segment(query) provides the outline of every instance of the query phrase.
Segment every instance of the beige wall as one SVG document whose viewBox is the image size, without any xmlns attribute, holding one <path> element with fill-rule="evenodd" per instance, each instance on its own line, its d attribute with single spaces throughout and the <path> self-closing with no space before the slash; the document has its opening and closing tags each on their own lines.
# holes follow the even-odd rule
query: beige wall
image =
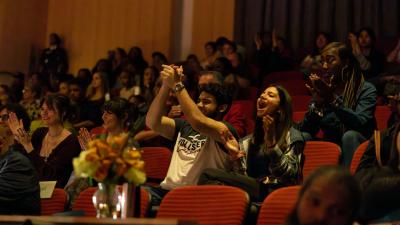
<svg viewBox="0 0 400 225">
<path fill-rule="evenodd" d="M 29 68 L 34 66 L 31 63 L 36 61 L 44 44 L 46 30 L 47 12 L 48 0 L 0 0 L 0 71 L 8 71 L 13 72 L 18 71 L 27 72 Z"/>
<path fill-rule="evenodd" d="M 195 0 L 194 5 L 193 21 L 192 48 L 192 53 L 195 53 L 200 59 L 204 57 L 204 44 L 211 40 L 217 40 L 215 39 L 221 36 L 224 36 L 232 40 L 234 31 L 234 22 L 235 0 Z"/>
<path fill-rule="evenodd" d="M 89 68 L 93 67 L 97 60 L 106 56 L 107 51 L 116 47 L 123 47 L 128 51 L 130 47 L 137 45 L 141 47 L 147 60 L 150 61 L 150 56 L 153 51 L 162 51 L 170 58 L 173 50 L 181 51 L 182 47 L 172 46 L 171 38 L 178 35 L 173 33 L 173 12 L 174 0 L 0 0 L 0 71 L 4 70 L 28 72 L 33 67 L 32 63 L 37 62 L 39 53 L 47 44 L 49 34 L 53 32 L 59 33 L 63 39 L 70 59 L 70 72 L 76 74 L 79 68 L 85 67 Z M 192 28 L 181 31 L 189 30 L 193 33 L 189 42 L 185 42 L 184 54 L 177 54 L 182 56 L 188 53 L 196 53 L 201 59 L 203 55 L 203 46 L 206 41 L 215 39 L 219 36 L 233 37 L 234 7 L 234 0 L 193 0 Z"/>
<path fill-rule="evenodd" d="M 171 17 L 172 0 L 69 0 L 49 0 L 47 34 L 54 32 L 59 33 L 63 38 L 65 42 L 64 44 L 68 52 L 70 60 L 70 72 L 75 73 L 82 67 L 93 67 L 97 60 L 105 57 L 108 50 L 118 47 L 124 48 L 129 52 L 129 48 L 136 45 L 141 47 L 147 60 L 150 60 L 151 53 L 156 50 L 163 52 L 168 56 L 170 55 Z"/>
</svg>

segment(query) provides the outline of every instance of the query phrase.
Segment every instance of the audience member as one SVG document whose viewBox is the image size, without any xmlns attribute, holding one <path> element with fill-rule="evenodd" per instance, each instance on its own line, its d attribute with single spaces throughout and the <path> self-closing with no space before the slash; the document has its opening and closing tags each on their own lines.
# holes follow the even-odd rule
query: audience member
<svg viewBox="0 0 400 225">
<path fill-rule="evenodd" d="M 400 143 L 400 123 L 398 122 L 380 133 L 371 138 L 366 150 L 362 157 L 355 176 L 359 179 L 364 192 L 364 197 L 362 207 L 360 214 L 361 218 L 366 222 L 386 216 L 396 210 L 400 209 L 398 203 L 400 200 L 400 176 L 399 165 Z M 399 213 L 397 210 L 396 214 L 399 219 Z"/>
<path fill-rule="evenodd" d="M 89 69 L 85 68 L 80 68 L 76 76 L 82 83 L 84 90 L 88 87 L 92 79 L 92 75 Z"/>
<path fill-rule="evenodd" d="M 349 34 L 349 38 L 352 49 L 353 54 L 356 58 L 360 65 L 360 67 L 364 76 L 368 81 L 372 83 L 378 88 L 378 92 L 381 93 L 382 88 L 379 84 L 379 76 L 383 71 L 384 66 L 385 58 L 384 54 L 377 50 L 375 47 L 376 38 L 373 30 L 369 28 L 362 28 L 355 35 L 351 33 Z"/>
<path fill-rule="evenodd" d="M 218 56 L 217 51 L 217 47 L 215 42 L 210 41 L 206 43 L 204 47 L 205 53 L 205 58 L 202 60 L 201 65 L 204 69 L 209 69 L 209 66 L 213 65 L 213 64 L 215 60 Z"/>
<path fill-rule="evenodd" d="M 78 138 L 82 150 L 86 150 L 88 147 L 88 143 L 95 138 L 111 138 L 120 135 L 128 130 L 127 126 L 130 114 L 130 106 L 129 102 L 125 99 L 119 98 L 115 98 L 105 103 L 102 116 L 103 124 L 101 128 L 103 132 L 101 134 L 91 135 L 86 128 L 80 128 Z M 68 194 L 69 198 L 69 205 L 72 205 L 77 196 L 79 196 L 79 193 L 88 188 L 91 184 L 88 179 L 84 178 L 76 178 L 73 172 L 69 180 L 70 180 L 65 188 Z"/>
<path fill-rule="evenodd" d="M 92 80 L 86 91 L 86 97 L 88 101 L 88 103 L 93 109 L 97 118 L 99 118 L 94 121 L 99 121 L 101 116 L 101 108 L 106 101 L 110 99 L 108 78 L 107 74 L 103 72 L 97 72 L 93 74 Z M 100 124 L 95 124 L 98 125 Z"/>
<path fill-rule="evenodd" d="M 219 85 L 207 85 L 201 90 L 197 105 L 193 102 L 181 81 L 183 76 L 181 68 L 175 68 L 171 66 L 163 65 L 164 69 L 161 73 L 163 80 L 163 84 L 159 93 L 151 104 L 146 118 L 146 122 L 149 127 L 168 139 L 176 141 L 170 166 L 166 177 L 159 187 L 148 187 L 152 196 L 152 204 L 157 204 L 168 191 L 177 187 L 197 184 L 200 173 L 206 168 L 216 168 L 228 171 L 234 170 L 235 166 L 239 161 L 240 152 L 238 143 L 233 135 L 237 132 L 227 123 L 221 121 L 224 115 L 230 107 L 231 101 L 226 91 Z M 171 119 L 163 115 L 164 106 L 171 90 L 175 93 L 186 119 Z"/>
<path fill-rule="evenodd" d="M 134 95 L 138 95 L 140 93 L 140 89 L 138 85 L 137 87 L 135 84 L 134 78 L 134 74 L 131 71 L 127 70 L 123 70 L 120 75 L 119 78 L 120 83 L 122 87 L 120 90 L 119 95 L 122 98 L 129 100 L 130 97 Z"/>
<path fill-rule="evenodd" d="M 334 42 L 329 44 L 323 49 L 321 57 L 324 74 L 310 74 L 311 85 L 305 84 L 313 95 L 312 101 L 303 121 L 299 124 L 299 128 L 302 132 L 306 132 L 308 137 L 314 139 L 320 129 L 323 131 L 323 140 L 333 142 L 341 145 L 343 161 L 343 165 L 350 166 L 354 152 L 359 145 L 370 137 L 376 127 L 376 123 L 374 115 L 376 103 L 376 90 L 373 85 L 365 81 L 358 63 L 348 48 L 342 43 Z"/>
<path fill-rule="evenodd" d="M 231 62 L 226 58 L 224 57 L 220 57 L 215 60 L 213 65 L 209 68 L 214 71 L 219 71 L 217 72 L 221 73 L 224 78 L 228 76 L 232 71 L 233 70 Z"/>
<path fill-rule="evenodd" d="M 0 84 L 0 105 L 5 105 L 10 103 L 14 103 L 16 101 L 14 92 L 13 91 L 10 87 L 4 84 Z"/>
<path fill-rule="evenodd" d="M 39 60 L 39 73 L 43 75 L 46 81 L 49 81 L 53 79 L 57 79 L 59 75 L 65 74 L 68 70 L 68 60 L 67 53 L 65 49 L 61 47 L 61 39 L 57 33 L 51 33 L 49 37 L 49 47 L 43 50 Z"/>
<path fill-rule="evenodd" d="M 256 35 L 255 40 L 256 47 L 257 49 L 255 57 L 255 64 L 260 70 L 260 75 L 258 78 L 258 82 L 262 81 L 263 77 L 269 73 L 278 71 L 289 70 L 293 69 L 294 63 L 292 52 L 285 39 L 277 36 L 277 35 L 274 29 L 270 37 L 265 37 L 270 34 L 268 32 L 263 35 L 259 34 Z"/>
<path fill-rule="evenodd" d="M 158 71 L 162 71 L 163 69 L 162 65 L 168 63 L 168 61 L 166 57 L 163 53 L 159 52 L 153 52 L 152 55 L 152 61 L 151 66 L 154 66 Z"/>
<path fill-rule="evenodd" d="M 228 41 L 225 42 L 222 46 L 222 54 L 224 57 L 228 57 L 231 54 L 235 52 L 236 52 L 236 44 L 233 42 L 228 40 Z"/>
<path fill-rule="evenodd" d="M 193 54 L 189 54 L 186 59 L 186 63 L 185 68 L 186 66 L 187 70 L 191 70 L 191 72 L 196 74 L 200 73 L 203 69 L 201 66 L 200 62 L 197 57 L 197 56 Z"/>
<path fill-rule="evenodd" d="M 127 65 L 129 63 L 127 54 L 123 48 L 116 48 L 115 52 L 115 56 L 112 62 L 112 73 L 110 77 L 109 76 L 110 88 L 112 88 L 116 85 L 116 81 L 117 81 L 119 76 L 124 69 Z"/>
<path fill-rule="evenodd" d="M 400 64 L 400 38 L 399 38 L 397 43 L 394 49 L 392 50 L 391 50 L 386 59 L 387 59 L 387 62 L 392 63 Z"/>
<path fill-rule="evenodd" d="M 129 63 L 134 66 L 134 71 L 131 71 L 135 74 L 143 74 L 144 70 L 148 67 L 148 62 L 144 59 L 142 51 L 140 47 L 135 46 L 130 49 L 128 55 Z"/>
<path fill-rule="evenodd" d="M 142 95 L 145 99 L 147 104 L 150 104 L 153 100 L 154 96 L 153 93 L 153 89 L 156 81 L 159 75 L 159 71 L 155 66 L 151 66 L 147 68 L 146 68 L 143 75 L 143 79 L 141 80 L 140 89 L 140 95 Z"/>
<path fill-rule="evenodd" d="M 85 127 L 89 129 L 94 128 L 97 124 L 101 124 L 101 119 L 99 115 L 99 108 L 93 107 L 91 105 L 88 101 L 85 96 L 85 91 L 84 82 L 82 82 L 80 78 L 75 78 L 69 82 L 69 97 L 71 105 L 70 110 L 70 115 L 69 120 L 74 128 L 79 130 L 79 128 Z"/>
<path fill-rule="evenodd" d="M 20 105 L 24 107 L 28 114 L 30 118 L 30 120 L 36 120 L 40 119 L 40 107 L 41 93 L 40 86 L 36 86 L 31 84 L 27 84 L 23 90 L 23 99 L 21 100 Z"/>
<path fill-rule="evenodd" d="M 257 101 L 256 125 L 253 133 L 241 140 L 244 149 L 247 154 L 247 176 L 232 173 L 218 169 L 205 169 L 199 179 L 199 184 L 222 184 L 239 187 L 248 193 L 252 201 L 262 202 L 266 196 L 274 190 L 281 187 L 299 184 L 301 182 L 302 160 L 304 141 L 300 132 L 292 127 L 292 113 L 291 98 L 285 89 L 279 86 L 269 86 L 261 95 Z"/>
<path fill-rule="evenodd" d="M 69 101 L 66 96 L 56 94 L 52 95 L 46 96 L 42 104 L 41 115 L 42 122 L 49 127 L 46 127 L 37 129 L 32 135 L 32 139 L 30 136 L 25 130 L 22 121 L 18 119 L 15 113 L 10 113 L 9 118 L 7 122 L 16 139 L 24 148 L 28 157 L 38 172 L 39 178 L 42 181 L 55 180 L 57 181 L 56 187 L 62 188 L 65 186 L 72 171 L 72 159 L 78 156 L 81 151 L 77 137 L 63 127 L 63 123 L 68 117 Z"/>
<path fill-rule="evenodd" d="M 356 218 L 360 203 L 361 197 L 361 193 L 359 185 L 355 178 L 345 169 L 333 166 L 325 166 L 317 169 L 309 176 L 303 184 L 295 207 L 289 215 L 286 221 L 285 225 L 304 225 L 313 224 L 336 225 L 352 225 Z"/>
<path fill-rule="evenodd" d="M 14 137 L 9 127 L 0 124 L 0 214 L 32 215 L 40 215 L 41 208 L 40 199 L 40 191 L 37 173 L 28 158 L 27 158 L 18 151 L 14 149 Z"/>
<path fill-rule="evenodd" d="M 307 76 L 308 74 L 309 76 L 310 72 L 314 72 L 318 71 L 322 69 L 322 66 L 320 62 L 321 60 L 321 53 L 325 46 L 331 42 L 332 40 L 330 34 L 329 34 L 325 32 L 319 32 L 314 42 L 314 46 L 311 54 L 309 54 L 305 57 L 301 63 L 300 67 L 304 70 Z"/>
</svg>

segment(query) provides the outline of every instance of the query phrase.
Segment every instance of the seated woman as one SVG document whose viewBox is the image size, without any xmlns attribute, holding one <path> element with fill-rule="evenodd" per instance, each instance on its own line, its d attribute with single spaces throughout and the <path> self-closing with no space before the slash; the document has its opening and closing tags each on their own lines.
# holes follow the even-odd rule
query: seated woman
<svg viewBox="0 0 400 225">
<path fill-rule="evenodd" d="M 123 133 L 128 129 L 127 125 L 129 120 L 130 111 L 130 105 L 128 101 L 122 98 L 115 98 L 105 103 L 103 109 L 103 113 L 102 117 L 103 121 L 103 132 L 95 137 L 93 137 L 86 128 L 81 128 L 78 135 L 79 142 L 83 150 L 86 150 L 89 142 L 94 138 L 107 138 L 114 137 Z M 72 174 L 69 182 L 65 188 L 69 196 L 69 201 L 71 205 L 80 192 L 86 189 L 93 184 L 88 178 L 76 178 L 74 174 Z"/>
<path fill-rule="evenodd" d="M 305 84 L 313 95 L 313 99 L 305 116 L 298 126 L 299 130 L 306 133 L 308 139 L 316 139 L 316 136 L 320 129 L 323 131 L 323 140 L 333 142 L 341 145 L 342 150 L 343 164 L 349 166 L 355 151 L 360 144 L 371 136 L 376 126 L 376 121 L 374 115 L 376 103 L 376 90 L 373 85 L 365 81 L 358 62 L 350 51 L 344 44 L 338 42 L 334 42 L 327 45 L 322 52 L 322 60 L 323 74 L 310 74 L 311 85 Z"/>
<path fill-rule="evenodd" d="M 130 103 L 126 99 L 120 98 L 114 98 L 104 104 L 103 109 L 103 114 L 102 116 L 103 124 L 101 128 L 96 130 L 101 130 L 101 132 L 96 135 L 110 137 L 114 137 L 119 135 L 126 131 L 128 128 L 127 126 L 129 122 L 130 109 Z M 79 142 L 83 150 L 86 150 L 88 142 L 92 140 L 92 136 L 86 128 L 81 128 L 79 132 Z"/>
<path fill-rule="evenodd" d="M 289 215 L 285 224 L 290 225 L 325 224 L 323 225 L 351 225 L 354 221 L 360 204 L 361 196 L 360 188 L 356 180 L 349 172 L 349 171 L 339 167 L 331 166 L 322 167 L 314 171 L 305 181 L 300 191 L 296 206 Z"/>
<path fill-rule="evenodd" d="M 9 126 L 17 140 L 24 148 L 26 154 L 38 172 L 40 181 L 57 180 L 56 188 L 64 188 L 73 169 L 72 164 L 72 159 L 78 156 L 81 150 L 77 137 L 63 127 L 63 122 L 68 118 L 69 99 L 65 96 L 58 94 L 54 95 L 50 95 L 44 98 L 41 108 L 41 118 L 43 122 L 47 127 L 38 128 L 32 135 L 32 139 L 30 136 L 24 129 L 22 121 L 17 118 L 15 113 L 11 113 L 8 122 Z"/>
<path fill-rule="evenodd" d="M 285 89 L 279 86 L 269 86 L 261 95 L 257 101 L 257 115 L 255 128 L 254 132 L 242 141 L 243 148 L 247 153 L 247 172 L 248 176 L 230 173 L 221 170 L 211 169 L 206 169 L 200 177 L 199 184 L 207 184 L 220 183 L 241 188 L 247 192 L 253 201 L 262 201 L 272 191 L 280 187 L 298 184 L 301 180 L 301 165 L 304 142 L 300 132 L 292 127 L 292 113 L 291 98 Z"/>
</svg>

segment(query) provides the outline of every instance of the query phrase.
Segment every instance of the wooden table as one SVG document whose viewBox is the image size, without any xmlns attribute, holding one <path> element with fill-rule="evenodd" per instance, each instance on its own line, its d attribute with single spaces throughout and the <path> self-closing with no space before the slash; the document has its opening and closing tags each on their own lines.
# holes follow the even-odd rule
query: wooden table
<svg viewBox="0 0 400 225">
<path fill-rule="evenodd" d="M 194 225 L 198 223 L 192 221 L 173 219 L 164 219 L 140 218 L 136 218 L 120 219 L 114 220 L 110 218 L 99 219 L 90 217 L 81 217 L 59 216 L 17 216 L 19 215 L 11 216 L 0 216 L 0 225 L 57 225 L 65 225 L 72 224 L 87 225 L 91 224 L 96 225 L 129 225 L 133 224 L 142 225 Z"/>
</svg>

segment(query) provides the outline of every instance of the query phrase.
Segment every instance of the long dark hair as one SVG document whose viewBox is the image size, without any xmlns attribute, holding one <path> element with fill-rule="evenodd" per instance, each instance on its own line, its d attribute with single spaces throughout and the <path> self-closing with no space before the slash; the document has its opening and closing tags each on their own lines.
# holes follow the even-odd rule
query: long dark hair
<svg viewBox="0 0 400 225">
<path fill-rule="evenodd" d="M 290 143 L 286 143 L 286 136 L 290 129 L 292 125 L 292 113 L 293 115 L 292 106 L 292 100 L 290 94 L 286 90 L 286 89 L 279 85 L 273 85 L 268 86 L 270 87 L 274 87 L 277 89 L 280 100 L 279 105 L 279 110 L 280 112 L 275 123 L 275 127 L 274 131 L 278 139 L 276 144 L 282 149 L 286 149 L 286 146 Z M 255 149 L 259 149 L 258 145 L 259 146 L 264 143 L 264 135 L 263 122 L 262 118 L 256 117 L 255 126 L 251 143 L 255 147 L 251 146 L 249 148 Z"/>
<path fill-rule="evenodd" d="M 297 215 L 298 208 L 301 201 L 303 197 L 305 192 L 313 185 L 316 180 L 322 177 L 329 177 L 333 183 L 337 186 L 341 185 L 349 191 L 349 196 L 352 198 L 347 201 L 353 204 L 352 218 L 353 219 L 355 218 L 357 213 L 360 206 L 361 196 L 361 191 L 360 186 L 356 179 L 350 173 L 348 169 L 342 167 L 336 166 L 325 166 L 319 168 L 312 172 L 302 185 L 296 204 L 294 208 L 288 216 L 285 225 L 293 225 L 300 224 L 299 219 Z M 350 225 L 354 221 L 349 221 Z"/>
</svg>

